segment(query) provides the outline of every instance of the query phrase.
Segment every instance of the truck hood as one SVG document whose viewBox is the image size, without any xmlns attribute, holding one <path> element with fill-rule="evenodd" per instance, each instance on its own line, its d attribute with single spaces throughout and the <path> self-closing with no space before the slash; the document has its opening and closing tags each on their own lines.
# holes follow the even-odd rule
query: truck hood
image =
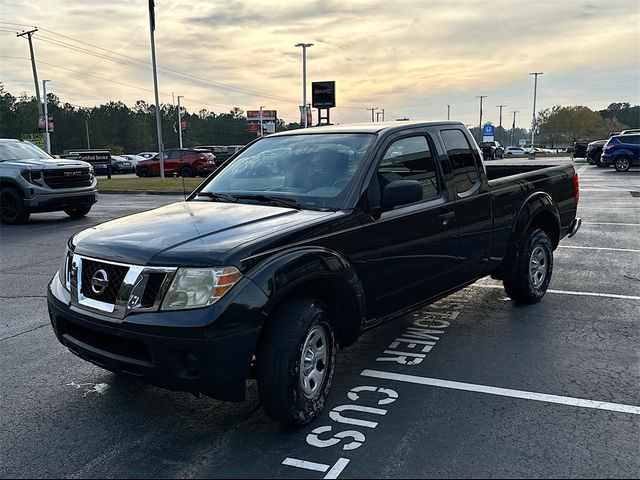
<svg viewBox="0 0 640 480">
<path fill-rule="evenodd" d="M 87 168 L 91 165 L 86 162 L 76 160 L 58 159 L 26 159 L 24 160 L 6 160 L 0 163 L 3 166 L 35 170 L 66 168 Z"/>
<path fill-rule="evenodd" d="M 170 266 L 220 266 L 226 253 L 246 243 L 310 223 L 314 223 L 337 213 L 294 209 L 250 204 L 190 201 L 171 204 L 160 208 L 110 221 L 80 232 L 72 240 L 76 253 L 95 258 L 139 265 Z"/>
</svg>

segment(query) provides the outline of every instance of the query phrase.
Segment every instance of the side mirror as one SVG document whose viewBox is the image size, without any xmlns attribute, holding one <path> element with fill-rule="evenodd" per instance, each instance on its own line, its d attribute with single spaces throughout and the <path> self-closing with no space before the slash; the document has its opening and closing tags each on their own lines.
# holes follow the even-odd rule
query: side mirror
<svg viewBox="0 0 640 480">
<path fill-rule="evenodd" d="M 396 180 L 386 185 L 382 193 L 381 207 L 383 211 L 388 211 L 397 206 L 405 205 L 417 202 L 421 200 L 423 196 L 423 191 L 422 184 L 415 180 Z"/>
</svg>

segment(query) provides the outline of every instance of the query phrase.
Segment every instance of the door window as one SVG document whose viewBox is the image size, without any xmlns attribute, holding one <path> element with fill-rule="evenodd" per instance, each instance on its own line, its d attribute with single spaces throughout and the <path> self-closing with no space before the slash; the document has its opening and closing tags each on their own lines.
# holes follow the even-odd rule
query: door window
<svg viewBox="0 0 640 480">
<path fill-rule="evenodd" d="M 454 181 L 457 193 L 461 194 L 470 190 L 479 182 L 479 172 L 474 153 L 466 137 L 462 131 L 458 129 L 449 129 L 440 131 L 453 171 Z"/>
<path fill-rule="evenodd" d="M 414 136 L 400 139 L 392 143 L 387 149 L 378 169 L 378 176 L 382 189 L 387 184 L 396 180 L 415 180 L 421 183 L 423 190 L 423 200 L 433 199 L 439 195 L 439 184 L 432 153 L 426 138 L 422 136 Z"/>
</svg>

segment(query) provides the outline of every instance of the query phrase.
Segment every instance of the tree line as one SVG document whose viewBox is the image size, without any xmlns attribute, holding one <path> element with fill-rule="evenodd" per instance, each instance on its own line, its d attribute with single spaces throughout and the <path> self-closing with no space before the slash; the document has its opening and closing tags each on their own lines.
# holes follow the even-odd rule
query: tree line
<svg viewBox="0 0 640 480">
<path fill-rule="evenodd" d="M 87 147 L 89 143 L 92 148 L 108 148 L 115 154 L 157 150 L 155 106 L 139 99 L 132 108 L 119 101 L 112 101 L 95 107 L 85 108 L 62 102 L 56 95 L 49 93 L 47 97 L 49 115 L 53 117 L 54 131 L 51 135 L 51 150 L 53 154 L 61 154 L 69 150 Z M 572 145 L 577 140 L 607 138 L 611 132 L 629 128 L 640 128 L 640 106 L 632 106 L 628 103 L 612 103 L 604 110 L 594 111 L 585 106 L 555 106 L 539 112 L 536 145 L 553 148 Z M 183 146 L 206 145 L 228 145 L 245 144 L 254 139 L 255 133 L 246 133 L 246 118 L 243 111 L 236 107 L 227 112 L 217 114 L 205 109 L 192 114 L 183 107 L 180 114 L 188 126 L 183 133 Z M 37 100 L 25 94 L 19 97 L 12 96 L 0 82 L 0 138 L 21 138 L 37 132 Z M 165 149 L 178 147 L 178 139 L 176 127 L 177 114 L 174 106 L 163 104 L 161 108 L 162 133 Z M 520 139 L 529 139 L 530 131 L 522 128 L 511 129 L 498 126 L 494 138 L 504 145 L 517 144 Z M 300 128 L 298 123 L 286 123 L 278 119 L 276 131 Z M 478 138 L 478 126 L 470 130 Z"/>
</svg>

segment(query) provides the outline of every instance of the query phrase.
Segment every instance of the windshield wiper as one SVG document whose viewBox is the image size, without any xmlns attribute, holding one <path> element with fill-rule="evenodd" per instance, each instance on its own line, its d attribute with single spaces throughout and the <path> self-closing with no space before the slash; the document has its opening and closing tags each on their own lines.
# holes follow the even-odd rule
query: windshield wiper
<svg viewBox="0 0 640 480">
<path fill-rule="evenodd" d="M 202 191 L 204 192 L 199 192 L 195 195 L 198 196 L 205 196 L 212 199 L 213 200 L 217 201 L 221 201 L 233 203 L 236 201 L 237 197 L 236 197 L 232 195 L 212 192 L 206 192 Z"/>
<path fill-rule="evenodd" d="M 259 194 L 254 195 L 250 194 L 242 194 L 233 196 L 237 199 L 241 199 L 254 200 L 258 202 L 264 203 L 268 203 L 274 206 L 278 206 L 292 208 L 299 210 L 306 207 L 294 199 L 289 197 L 284 197 Z"/>
</svg>

